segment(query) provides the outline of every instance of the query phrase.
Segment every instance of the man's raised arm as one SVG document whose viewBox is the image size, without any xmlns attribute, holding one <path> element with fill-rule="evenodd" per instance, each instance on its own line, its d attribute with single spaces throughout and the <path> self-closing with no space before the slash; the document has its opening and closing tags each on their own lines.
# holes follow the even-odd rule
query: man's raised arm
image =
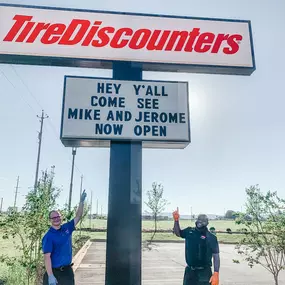
<svg viewBox="0 0 285 285">
<path fill-rule="evenodd" d="M 176 236 L 179 237 L 180 237 L 180 233 L 181 229 L 179 223 L 179 217 L 180 219 L 179 210 L 177 206 L 177 210 L 173 212 L 174 223 L 174 227 L 173 230 Z"/>
<path fill-rule="evenodd" d="M 82 217 L 84 208 L 84 202 L 86 198 L 87 194 L 86 194 L 85 190 L 84 190 L 81 196 L 79 205 L 76 213 L 76 217 L 74 219 L 74 226 L 76 226 Z"/>
</svg>

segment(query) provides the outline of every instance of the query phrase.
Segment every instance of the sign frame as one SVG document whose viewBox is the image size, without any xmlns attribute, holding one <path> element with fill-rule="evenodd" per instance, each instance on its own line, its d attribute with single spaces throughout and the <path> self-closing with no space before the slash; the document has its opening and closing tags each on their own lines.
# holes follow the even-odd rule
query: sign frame
<svg viewBox="0 0 285 285">
<path fill-rule="evenodd" d="M 191 128 L 190 124 L 189 89 L 189 82 L 187 81 L 149 80 L 143 79 L 138 82 L 149 82 L 172 83 L 182 83 L 186 84 L 187 94 L 187 114 L 188 118 L 186 122 L 188 126 L 188 139 L 184 140 L 154 140 L 147 138 L 130 139 L 110 138 L 97 138 L 99 139 L 91 138 L 69 137 L 63 137 L 63 130 L 65 103 L 67 78 L 99 79 L 112 81 L 130 81 L 137 82 L 139 81 L 127 79 L 123 80 L 114 79 L 109 77 L 82 76 L 70 75 L 65 75 L 64 82 L 62 104 L 61 122 L 60 129 L 60 139 L 62 143 L 65 147 L 88 147 L 105 148 L 109 148 L 111 144 L 111 141 L 118 142 L 142 142 L 143 148 L 156 149 L 183 149 L 187 147 L 191 142 Z"/>
<path fill-rule="evenodd" d="M 130 62 L 146 71 L 189 73 L 215 74 L 236 75 L 243 75 L 250 76 L 256 69 L 254 48 L 251 24 L 251 20 L 224 19 L 220 18 L 208 18 L 184 16 L 168 15 L 126 12 L 106 11 L 83 9 L 40 6 L 0 3 L 0 7 L 30 8 L 35 9 L 50 10 L 89 13 L 111 14 L 150 17 L 154 17 L 178 19 L 185 19 L 211 21 L 216 21 L 242 23 L 248 23 L 251 52 L 252 67 L 240 66 L 229 66 L 207 65 L 172 63 L 156 62 L 144 62 L 128 60 L 122 62 Z M 0 63 L 7 64 L 16 64 L 30 65 L 49 66 L 72 67 L 92 68 L 109 69 L 113 69 L 113 62 L 121 62 L 122 60 L 105 59 L 100 59 L 61 57 L 40 56 L 22 55 L 0 54 Z"/>
</svg>

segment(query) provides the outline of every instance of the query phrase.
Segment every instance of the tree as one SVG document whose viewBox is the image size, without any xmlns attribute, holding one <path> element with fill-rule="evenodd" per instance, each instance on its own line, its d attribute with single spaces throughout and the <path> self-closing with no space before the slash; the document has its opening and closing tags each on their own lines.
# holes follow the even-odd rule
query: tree
<svg viewBox="0 0 285 285">
<path fill-rule="evenodd" d="M 40 279 L 42 279 L 43 269 L 43 260 L 41 250 L 41 241 L 45 233 L 49 227 L 49 219 L 48 215 L 51 210 L 55 209 L 56 205 L 56 200 L 59 195 L 59 189 L 53 186 L 53 173 L 48 173 L 46 170 L 42 175 L 37 187 L 36 191 L 33 189 L 27 194 L 25 204 L 20 212 L 13 211 L 8 214 L 0 224 L 3 234 L 3 238 L 7 239 L 11 239 L 16 237 L 20 239 L 20 244 L 15 247 L 23 254 L 19 257 L 15 258 L 10 258 L 6 256 L 0 256 L 0 260 L 9 266 L 13 266 L 16 262 L 26 269 L 26 277 L 28 284 L 39 284 Z"/>
<path fill-rule="evenodd" d="M 247 198 L 246 209 L 246 213 L 240 213 L 237 218 L 236 223 L 244 226 L 245 237 L 241 241 L 237 247 L 238 253 L 245 256 L 249 266 L 252 267 L 256 264 L 260 265 L 270 272 L 273 276 L 276 285 L 278 285 L 278 278 L 280 271 L 284 269 L 285 259 L 285 201 L 277 196 L 277 192 L 271 192 L 269 191 L 265 194 L 262 193 L 257 184 L 246 189 Z"/>
<path fill-rule="evenodd" d="M 69 208 L 68 203 L 65 203 L 61 211 L 60 211 L 62 215 L 62 220 L 63 222 L 67 222 L 74 218 L 75 214 L 76 214 L 77 206 L 74 207 L 69 210 Z"/>
<path fill-rule="evenodd" d="M 235 211 L 231 210 L 228 210 L 225 215 L 225 218 L 228 219 L 234 220 L 236 218 Z"/>
<path fill-rule="evenodd" d="M 18 210 L 18 208 L 16 207 L 9 206 L 7 209 L 7 214 L 11 214 L 11 213 L 19 211 Z"/>
<path fill-rule="evenodd" d="M 153 182 L 152 187 L 152 189 L 147 191 L 148 202 L 145 202 L 146 206 L 150 209 L 153 216 L 154 222 L 154 232 L 151 238 L 150 243 L 151 243 L 154 238 L 157 231 L 158 216 L 162 213 L 161 212 L 165 210 L 165 206 L 168 204 L 166 199 L 163 198 L 164 189 L 162 185 L 155 182 Z"/>
</svg>

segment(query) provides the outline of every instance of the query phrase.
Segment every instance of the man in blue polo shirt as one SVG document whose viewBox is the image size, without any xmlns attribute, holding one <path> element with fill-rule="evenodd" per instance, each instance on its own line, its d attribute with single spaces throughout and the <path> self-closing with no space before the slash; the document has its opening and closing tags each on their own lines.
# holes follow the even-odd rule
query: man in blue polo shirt
<svg viewBox="0 0 285 285">
<path fill-rule="evenodd" d="M 43 285 L 75 285 L 74 277 L 74 273 L 72 267 L 72 234 L 76 226 L 80 220 L 83 214 L 84 202 L 87 196 L 85 190 L 84 190 L 81 196 L 79 205 L 77 210 L 76 217 L 72 220 L 62 225 L 62 218 L 60 212 L 54 210 L 50 212 L 49 217 L 51 221 L 51 227 L 45 235 L 42 240 L 42 248 L 44 255 L 44 259 L 46 271 L 44 275 L 43 281 Z"/>
</svg>

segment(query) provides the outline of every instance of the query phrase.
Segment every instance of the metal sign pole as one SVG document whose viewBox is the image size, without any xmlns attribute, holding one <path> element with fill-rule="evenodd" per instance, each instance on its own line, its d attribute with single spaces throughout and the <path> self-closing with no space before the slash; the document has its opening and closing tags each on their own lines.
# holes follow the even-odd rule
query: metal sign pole
<svg viewBox="0 0 285 285">
<path fill-rule="evenodd" d="M 141 223 L 142 195 L 141 191 L 142 179 L 142 142 L 123 142 L 111 141 L 110 154 L 109 198 L 108 212 L 107 233 L 106 268 L 106 272 L 105 285 L 141 285 L 141 245 L 142 241 L 141 234 Z M 142 68 L 134 63 L 126 62 L 115 62 L 113 65 L 113 79 L 122 80 L 142 80 Z"/>
</svg>

